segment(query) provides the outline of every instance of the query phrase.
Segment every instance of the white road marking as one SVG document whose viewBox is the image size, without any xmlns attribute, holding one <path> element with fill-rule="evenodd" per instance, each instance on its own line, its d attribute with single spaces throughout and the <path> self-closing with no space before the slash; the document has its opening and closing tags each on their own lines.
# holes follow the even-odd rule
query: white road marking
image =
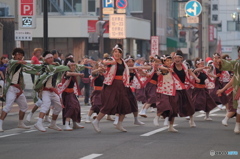
<svg viewBox="0 0 240 159">
<path fill-rule="evenodd" d="M 0 136 L 0 138 L 3 138 L 16 135 L 19 135 L 19 133 L 15 133 L 17 134 L 12 134 L 4 135 Z"/>
<path fill-rule="evenodd" d="M 222 109 L 216 108 L 218 109 L 215 109 L 211 111 L 210 110 L 210 114 L 212 117 L 213 113 L 220 111 Z M 195 117 L 204 117 L 205 116 L 205 112 L 204 114 L 201 114 Z"/>
<path fill-rule="evenodd" d="M 93 159 L 103 155 L 104 154 L 93 154 L 86 156 L 79 159 Z"/>
<path fill-rule="evenodd" d="M 23 132 L 24 133 L 29 133 L 37 131 L 38 130 L 31 130 Z"/>
<path fill-rule="evenodd" d="M 140 135 L 141 136 L 150 136 L 154 134 L 158 133 L 167 129 L 169 128 L 167 127 L 162 127 L 164 128 L 160 128 L 147 133 Z M 172 125 L 175 126 L 177 126 L 177 124 Z"/>
</svg>

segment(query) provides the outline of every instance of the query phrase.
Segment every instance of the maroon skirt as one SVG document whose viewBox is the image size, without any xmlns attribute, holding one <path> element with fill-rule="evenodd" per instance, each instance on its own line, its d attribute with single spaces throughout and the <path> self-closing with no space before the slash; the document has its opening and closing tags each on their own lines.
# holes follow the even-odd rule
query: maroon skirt
<svg viewBox="0 0 240 159">
<path fill-rule="evenodd" d="M 227 108 L 229 112 L 235 112 L 236 113 L 237 111 L 238 110 L 233 107 L 233 92 L 232 92 L 227 96 L 229 100 L 228 99 L 228 103 Z"/>
<path fill-rule="evenodd" d="M 92 107 L 91 105 L 91 110 L 96 113 L 98 114 L 100 111 L 102 105 L 101 94 L 101 90 L 94 90 L 92 93 L 91 98 L 90 96 L 91 103 Z"/>
<path fill-rule="evenodd" d="M 148 82 L 145 88 L 145 91 L 146 103 L 151 104 L 152 104 L 156 103 L 157 94 L 156 96 L 157 92 L 156 94 L 157 85 L 153 84 L 149 82 L 149 84 Z"/>
<path fill-rule="evenodd" d="M 127 90 L 128 97 L 131 107 L 131 111 L 134 112 L 138 112 L 138 108 L 137 101 L 130 87 L 126 87 L 126 92 Z"/>
<path fill-rule="evenodd" d="M 63 125 L 65 125 L 66 118 L 70 118 L 74 121 L 72 122 L 76 122 L 80 123 L 81 119 L 81 111 L 80 104 L 75 94 L 74 93 L 70 93 L 64 92 L 62 94 L 62 100 L 64 107 L 62 113 L 63 121 Z"/>
<path fill-rule="evenodd" d="M 104 85 L 103 89 L 101 93 L 102 105 L 100 112 L 104 114 L 113 115 L 118 114 L 122 115 L 132 113 L 131 109 L 131 105 L 129 101 L 128 94 L 122 80 L 113 80 L 113 81 L 112 85 Z"/>
<path fill-rule="evenodd" d="M 146 102 L 145 92 L 144 88 L 140 88 L 142 89 L 135 89 L 136 100 L 141 102 L 144 103 Z"/>
<path fill-rule="evenodd" d="M 178 101 L 177 103 L 179 108 L 179 116 L 182 117 L 190 116 L 194 114 L 195 113 L 195 109 L 193 105 L 192 100 L 187 92 L 187 90 L 178 90 L 177 89 L 176 94 Z"/>
<path fill-rule="evenodd" d="M 200 111 L 202 110 L 206 112 L 209 112 L 217 106 L 215 102 L 209 94 L 208 90 L 205 88 L 194 88 L 193 95 L 193 102 L 195 109 L 195 111 Z"/>
<path fill-rule="evenodd" d="M 157 100 L 156 105 L 158 114 L 159 113 L 163 113 L 161 114 L 165 119 L 165 117 L 169 117 L 169 120 L 170 122 L 173 117 L 177 117 L 179 112 L 178 103 L 177 104 L 178 100 L 178 96 L 171 96 L 159 93 L 157 93 Z"/>
<path fill-rule="evenodd" d="M 223 104 L 223 105 L 227 104 L 228 100 L 226 94 L 224 93 L 223 92 L 221 96 L 219 96 L 216 94 L 217 90 L 222 89 L 223 87 L 223 83 L 222 85 L 218 78 L 215 80 L 215 87 L 214 89 L 210 89 L 209 92 L 210 96 L 212 97 L 216 104 Z"/>
</svg>

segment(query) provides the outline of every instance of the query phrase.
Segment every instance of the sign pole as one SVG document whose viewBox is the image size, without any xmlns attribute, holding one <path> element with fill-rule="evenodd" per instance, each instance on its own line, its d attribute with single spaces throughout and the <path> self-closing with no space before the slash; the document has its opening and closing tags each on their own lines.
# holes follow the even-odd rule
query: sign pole
<svg viewBox="0 0 240 159">
<path fill-rule="evenodd" d="M 104 41 L 103 34 L 100 34 L 99 37 L 99 58 L 102 58 L 104 53 Z M 99 20 L 102 21 L 103 19 L 103 0 L 100 0 L 100 10 L 99 14 L 100 12 Z M 101 29 L 103 29 L 102 27 Z"/>
<path fill-rule="evenodd" d="M 202 31 L 203 27 L 202 23 L 203 21 L 202 20 L 203 18 L 201 13 L 199 16 L 199 23 L 198 27 L 199 31 L 199 36 L 198 34 L 199 38 L 198 44 L 199 43 L 198 45 L 199 49 L 198 48 L 199 52 L 199 53 L 198 57 L 203 58 L 203 53 L 204 55 L 203 51 L 202 46 L 203 48 L 203 41 L 202 43 L 203 37 L 202 38 L 203 29 Z M 199 0 L 199 3 L 202 4 L 202 0 Z"/>
<path fill-rule="evenodd" d="M 44 19 L 43 17 L 44 23 L 44 27 L 43 31 L 44 35 L 43 43 L 44 49 L 46 52 L 48 49 L 48 10 L 47 1 L 49 0 L 44 0 L 43 4 L 44 8 L 44 14 L 43 12 L 44 16 Z"/>
</svg>

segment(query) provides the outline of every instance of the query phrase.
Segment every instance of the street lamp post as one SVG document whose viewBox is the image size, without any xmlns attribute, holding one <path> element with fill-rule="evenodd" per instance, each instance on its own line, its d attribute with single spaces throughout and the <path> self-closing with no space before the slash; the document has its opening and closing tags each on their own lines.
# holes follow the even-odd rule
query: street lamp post
<svg viewBox="0 0 240 159">
<path fill-rule="evenodd" d="M 233 20 L 238 22 L 236 23 L 239 24 L 240 24 L 240 7 L 238 7 L 237 10 L 238 11 L 231 14 Z"/>
</svg>

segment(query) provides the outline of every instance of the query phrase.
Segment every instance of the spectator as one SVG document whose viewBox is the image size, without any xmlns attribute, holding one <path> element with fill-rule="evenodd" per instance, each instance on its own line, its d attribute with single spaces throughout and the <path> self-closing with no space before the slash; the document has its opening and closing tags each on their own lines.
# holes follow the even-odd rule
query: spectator
<svg viewBox="0 0 240 159">
<path fill-rule="evenodd" d="M 89 104 L 90 90 L 90 80 L 89 76 L 91 75 L 91 70 L 92 68 L 90 64 L 89 65 L 90 60 L 88 58 L 84 58 L 83 61 L 83 65 L 85 65 L 85 69 L 80 73 L 84 73 L 84 77 L 81 79 L 80 84 L 80 89 L 82 90 L 83 86 L 84 88 L 84 101 L 85 105 L 91 105 Z"/>
<path fill-rule="evenodd" d="M 41 62 L 39 60 L 43 57 L 41 55 L 43 51 L 43 49 L 41 48 L 35 48 L 32 54 L 33 54 L 32 58 L 31 59 L 31 64 L 41 64 Z M 34 83 L 35 79 L 35 75 L 31 74 L 32 83 Z"/>
</svg>

